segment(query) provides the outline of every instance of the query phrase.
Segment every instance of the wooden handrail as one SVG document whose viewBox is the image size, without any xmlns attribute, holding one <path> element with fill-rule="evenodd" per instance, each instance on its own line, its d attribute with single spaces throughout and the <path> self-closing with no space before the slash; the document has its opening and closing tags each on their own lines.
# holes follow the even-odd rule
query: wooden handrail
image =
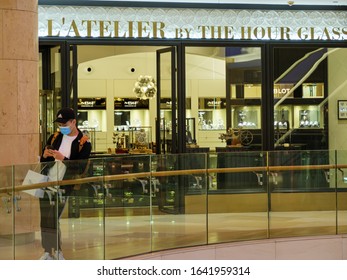
<svg viewBox="0 0 347 280">
<path fill-rule="evenodd" d="M 314 165 L 268 166 L 246 167 L 215 168 L 203 169 L 174 170 L 159 171 L 135 173 L 119 174 L 100 176 L 72 179 L 57 181 L 53 181 L 28 185 L 18 185 L 14 187 L 16 192 L 57 186 L 76 185 L 99 182 L 105 182 L 150 177 L 164 177 L 171 176 L 192 175 L 208 173 L 233 173 L 256 172 L 267 172 L 290 171 L 317 170 L 343 169 L 347 168 L 347 164 L 328 164 L 326 165 Z M 11 193 L 14 189 L 11 187 L 0 187 L 0 193 Z"/>
</svg>

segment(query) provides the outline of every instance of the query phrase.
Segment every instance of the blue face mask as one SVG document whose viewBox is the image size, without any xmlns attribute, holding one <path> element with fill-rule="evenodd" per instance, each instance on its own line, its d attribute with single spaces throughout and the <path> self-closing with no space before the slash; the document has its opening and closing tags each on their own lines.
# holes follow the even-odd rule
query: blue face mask
<svg viewBox="0 0 347 280">
<path fill-rule="evenodd" d="M 71 129 L 70 126 L 63 126 L 65 127 L 59 126 L 59 127 L 60 132 L 64 135 L 67 135 L 71 133 Z"/>
</svg>

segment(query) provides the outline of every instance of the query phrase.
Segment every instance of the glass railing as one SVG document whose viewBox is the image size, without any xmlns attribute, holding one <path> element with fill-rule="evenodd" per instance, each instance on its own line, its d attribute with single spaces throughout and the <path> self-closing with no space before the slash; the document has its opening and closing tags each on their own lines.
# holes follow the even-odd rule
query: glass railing
<svg viewBox="0 0 347 280">
<path fill-rule="evenodd" d="M 91 260 L 116 259 L 169 249 L 246 240 L 306 236 L 347 234 L 347 151 L 286 151 L 264 152 L 234 152 L 218 153 L 195 153 L 175 155 L 124 155 L 91 159 L 87 161 L 66 161 L 63 166 L 58 163 L 6 166 L 0 168 L 0 260 L 39 260 L 47 250 L 50 254 L 48 258 L 59 259 L 63 256 L 53 251 L 61 249 L 66 260 Z"/>
</svg>

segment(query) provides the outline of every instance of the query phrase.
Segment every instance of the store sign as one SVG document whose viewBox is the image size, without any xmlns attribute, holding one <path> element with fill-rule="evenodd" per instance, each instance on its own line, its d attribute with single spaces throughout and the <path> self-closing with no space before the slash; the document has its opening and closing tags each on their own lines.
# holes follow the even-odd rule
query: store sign
<svg viewBox="0 0 347 280">
<path fill-rule="evenodd" d="M 171 109 L 172 107 L 172 102 L 171 98 L 161 98 L 160 101 L 160 109 Z M 191 98 L 186 98 L 186 109 L 191 109 Z"/>
<path fill-rule="evenodd" d="M 168 38 L 183 39 L 223 39 L 232 40 L 236 39 L 247 40 L 325 40 L 340 41 L 347 40 L 347 11 L 290 11 L 278 10 L 274 11 L 268 10 L 234 10 L 165 8 L 139 8 L 97 7 L 51 6 L 39 6 L 39 37 L 75 37 L 126 38 L 145 38 L 164 39 Z"/>
<path fill-rule="evenodd" d="M 79 98 L 78 101 L 78 109 L 98 109 L 102 110 L 106 109 L 106 98 Z"/>
<path fill-rule="evenodd" d="M 226 108 L 226 99 L 224 98 L 199 98 L 199 109 L 222 109 Z"/>
<path fill-rule="evenodd" d="M 114 102 L 114 109 L 149 109 L 149 100 L 138 99 L 134 98 L 135 99 L 127 98 L 116 98 Z"/>
<path fill-rule="evenodd" d="M 274 94 L 277 95 L 284 95 L 290 92 L 291 88 L 274 88 Z"/>
<path fill-rule="evenodd" d="M 172 107 L 172 102 L 171 98 L 161 98 L 160 101 L 160 109 L 171 109 Z"/>
</svg>

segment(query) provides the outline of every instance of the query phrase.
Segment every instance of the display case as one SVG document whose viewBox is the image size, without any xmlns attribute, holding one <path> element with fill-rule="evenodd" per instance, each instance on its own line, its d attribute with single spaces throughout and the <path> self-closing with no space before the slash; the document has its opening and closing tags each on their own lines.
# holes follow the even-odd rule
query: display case
<svg viewBox="0 0 347 280">
<path fill-rule="evenodd" d="M 287 105 L 283 106 L 279 106 L 275 109 L 274 114 L 274 125 L 275 129 L 284 129 L 288 130 L 294 128 L 292 129 L 306 128 L 304 129 L 313 128 L 322 128 L 323 116 L 323 111 L 321 110 L 319 105 Z"/>
<path fill-rule="evenodd" d="M 199 130 L 222 130 L 226 128 L 225 123 L 225 113 L 226 115 L 225 109 L 216 109 L 214 110 L 199 110 L 198 115 L 199 113 L 199 120 L 198 124 Z"/>
<path fill-rule="evenodd" d="M 226 123 L 225 125 L 226 115 L 226 98 L 217 98 L 219 97 L 214 98 L 199 98 L 198 123 L 198 130 L 221 130 L 226 129 Z"/>
<path fill-rule="evenodd" d="M 114 127 L 115 131 L 121 131 L 128 130 L 130 125 L 130 111 L 119 110 L 115 110 L 114 115 Z"/>
<path fill-rule="evenodd" d="M 303 83 L 302 88 L 303 95 L 301 96 L 304 98 L 324 98 L 324 84 L 322 83 Z"/>
<path fill-rule="evenodd" d="M 233 127 L 236 128 L 252 129 L 256 129 L 260 128 L 261 112 L 260 106 L 233 106 L 232 109 L 232 113 Z"/>
<path fill-rule="evenodd" d="M 274 134 L 275 146 L 276 149 L 307 149 L 311 150 L 324 149 L 328 148 L 328 145 L 324 123 L 324 108 L 319 105 L 286 105 L 284 106 L 278 106 L 277 110 L 275 110 Z"/>
<path fill-rule="evenodd" d="M 149 120 L 150 120 L 149 115 L 149 100 L 144 100 L 137 98 L 114 98 L 114 131 L 128 131 L 132 127 L 141 127 L 150 125 Z"/>
<path fill-rule="evenodd" d="M 92 128 L 96 131 L 106 131 L 107 124 L 106 123 L 107 118 L 106 117 L 106 98 L 78 98 L 78 110 L 77 115 L 78 127 L 81 129 L 88 129 Z"/>
<path fill-rule="evenodd" d="M 288 130 L 292 127 L 293 127 L 293 114 L 292 110 L 293 110 L 292 106 L 279 106 L 278 108 L 274 110 L 274 126 L 275 132 L 277 129 L 281 129 Z"/>
<path fill-rule="evenodd" d="M 302 105 L 300 106 L 294 106 L 294 127 L 297 128 L 321 128 L 321 121 L 323 118 L 322 114 L 324 113 L 320 110 L 319 106 L 311 105 Z"/>
</svg>

